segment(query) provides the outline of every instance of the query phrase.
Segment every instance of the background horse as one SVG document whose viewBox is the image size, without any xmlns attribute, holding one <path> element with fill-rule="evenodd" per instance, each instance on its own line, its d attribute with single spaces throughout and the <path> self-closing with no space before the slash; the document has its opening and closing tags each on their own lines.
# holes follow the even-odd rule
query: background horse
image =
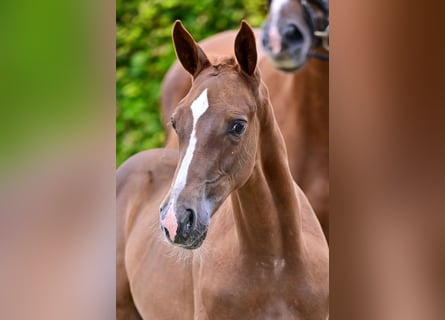
<svg viewBox="0 0 445 320">
<path fill-rule="evenodd" d="M 287 147 L 290 169 L 294 178 L 306 194 L 320 221 L 325 234 L 328 238 L 329 229 L 329 72 L 324 31 L 328 29 L 328 8 L 327 1 L 274 0 L 270 2 L 269 15 L 261 30 L 255 30 L 256 43 L 260 68 L 263 80 L 269 88 L 270 96 L 278 124 L 283 134 Z M 187 93 L 191 86 L 192 79 L 177 61 L 172 65 L 163 82 L 161 99 L 164 124 L 169 124 L 171 114 L 178 103 Z M 208 52 L 210 60 L 215 55 L 233 55 L 232 45 L 236 35 L 236 31 L 226 31 L 200 42 L 200 46 Z M 167 147 L 177 147 L 178 143 L 171 127 L 167 125 Z"/>
<path fill-rule="evenodd" d="M 318 221 L 306 197 L 293 180 L 289 169 L 285 144 L 275 119 L 267 91 L 258 71 L 255 38 L 252 30 L 244 21 L 235 39 L 235 58 L 220 57 L 212 62 L 179 22 L 175 23 L 173 34 L 175 48 L 181 64 L 192 75 L 194 82 L 189 92 L 176 108 L 171 121 L 179 140 L 179 153 L 172 149 L 150 150 L 136 155 L 125 162 L 117 171 L 118 226 L 117 311 L 118 319 L 142 318 L 147 319 L 326 319 L 328 315 L 328 246 Z M 174 256 L 176 252 L 184 253 L 185 262 Z"/>
</svg>

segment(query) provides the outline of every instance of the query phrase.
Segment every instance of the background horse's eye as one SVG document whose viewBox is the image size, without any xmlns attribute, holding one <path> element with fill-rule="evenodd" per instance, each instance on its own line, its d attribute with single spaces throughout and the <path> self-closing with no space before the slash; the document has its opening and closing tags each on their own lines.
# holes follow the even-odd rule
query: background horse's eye
<svg viewBox="0 0 445 320">
<path fill-rule="evenodd" d="M 246 125 L 244 121 L 235 121 L 231 126 L 230 130 L 229 130 L 233 135 L 240 136 L 245 132 L 246 126 Z"/>
<path fill-rule="evenodd" d="M 172 117 L 171 122 L 171 124 L 174 130 L 176 131 L 176 122 Z"/>
</svg>

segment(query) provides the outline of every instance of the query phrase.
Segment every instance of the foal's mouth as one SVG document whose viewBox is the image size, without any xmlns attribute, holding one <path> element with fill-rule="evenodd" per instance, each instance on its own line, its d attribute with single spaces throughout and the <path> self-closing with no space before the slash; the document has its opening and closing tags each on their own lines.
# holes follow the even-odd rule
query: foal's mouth
<svg viewBox="0 0 445 320">
<path fill-rule="evenodd" d="M 191 250 L 199 248 L 203 243 L 205 239 L 207 234 L 207 230 L 201 233 L 197 232 L 197 235 L 190 239 L 185 243 L 176 242 L 176 238 L 174 243 L 169 240 L 173 245 L 186 249 Z"/>
<path fill-rule="evenodd" d="M 206 231 L 202 234 L 188 246 L 184 248 L 189 249 L 191 250 L 199 248 L 203 243 L 206 237 L 207 233 L 207 231 Z"/>
<path fill-rule="evenodd" d="M 297 70 L 303 67 L 307 59 L 307 55 L 302 52 L 295 53 L 283 52 L 275 55 L 273 54 L 269 54 L 269 58 L 274 66 L 279 69 L 286 72 L 292 72 Z"/>
</svg>

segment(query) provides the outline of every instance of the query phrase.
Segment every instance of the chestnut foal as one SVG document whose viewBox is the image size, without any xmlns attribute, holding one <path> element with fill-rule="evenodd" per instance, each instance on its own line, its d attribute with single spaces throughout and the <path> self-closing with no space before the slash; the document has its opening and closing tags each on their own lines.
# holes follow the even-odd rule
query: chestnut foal
<svg viewBox="0 0 445 320">
<path fill-rule="evenodd" d="M 117 262 L 117 319 L 273 319 L 328 319 L 329 273 L 328 246 L 318 221 L 306 197 L 293 180 L 289 168 L 285 144 L 272 110 L 267 89 L 261 80 L 257 65 L 257 54 L 254 34 L 249 25 L 243 21 L 234 44 L 235 58 L 220 57 L 213 64 L 178 20 L 173 28 L 173 38 L 177 55 L 181 63 L 194 79 L 189 93 L 178 105 L 171 119 L 179 140 L 179 153 L 171 148 L 145 151 L 130 158 L 117 170 L 118 243 Z"/>
<path fill-rule="evenodd" d="M 261 30 L 254 30 L 257 41 L 258 63 L 262 78 L 268 88 L 276 119 L 285 140 L 291 173 L 295 180 L 307 196 L 318 217 L 327 238 L 329 237 L 329 62 L 321 59 L 329 55 L 325 43 L 329 21 L 328 0 L 271 0 L 269 14 Z M 178 103 L 189 91 L 191 84 L 191 77 L 177 61 L 170 68 L 163 81 L 161 100 L 164 124 L 168 124 L 171 115 Z M 233 55 L 233 43 L 237 32 L 232 30 L 219 33 L 200 42 L 200 46 L 209 53 L 208 57 L 212 60 L 212 55 Z M 167 126 L 167 147 L 177 147 L 178 142 L 171 126 Z"/>
</svg>

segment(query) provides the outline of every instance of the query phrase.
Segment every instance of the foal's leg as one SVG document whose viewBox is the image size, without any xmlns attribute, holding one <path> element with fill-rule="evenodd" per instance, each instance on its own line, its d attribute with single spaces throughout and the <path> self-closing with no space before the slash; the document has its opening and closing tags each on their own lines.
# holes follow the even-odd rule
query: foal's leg
<svg viewBox="0 0 445 320">
<path fill-rule="evenodd" d="M 130 159 L 118 168 L 116 176 L 116 184 L 117 188 L 116 193 L 116 273 L 116 320 L 137 320 L 142 319 L 134 303 L 130 288 L 125 262 L 125 256 L 126 238 L 125 233 L 127 217 L 128 203 L 130 197 L 129 190 L 129 186 L 133 185 L 134 178 L 132 174 L 135 168 Z"/>
<path fill-rule="evenodd" d="M 117 190 L 116 194 L 117 200 L 117 222 L 116 283 L 116 320 L 123 320 L 142 319 L 140 314 L 135 305 L 130 286 L 125 263 L 126 236 L 125 232 L 131 232 L 135 222 L 135 212 L 139 212 L 137 208 L 144 203 L 148 203 L 155 194 L 159 195 L 159 191 L 165 186 L 169 186 L 177 164 L 179 156 L 178 151 L 173 149 L 153 149 L 136 154 L 119 167 L 117 171 Z M 154 220 L 159 220 L 157 215 Z"/>
<path fill-rule="evenodd" d="M 133 301 L 125 266 L 125 238 L 124 234 L 125 220 L 125 200 L 123 199 L 124 195 L 119 195 L 118 191 L 117 198 L 118 196 L 117 207 L 117 218 L 116 225 L 117 229 L 116 268 L 116 320 L 142 320 L 142 319 Z"/>
</svg>

